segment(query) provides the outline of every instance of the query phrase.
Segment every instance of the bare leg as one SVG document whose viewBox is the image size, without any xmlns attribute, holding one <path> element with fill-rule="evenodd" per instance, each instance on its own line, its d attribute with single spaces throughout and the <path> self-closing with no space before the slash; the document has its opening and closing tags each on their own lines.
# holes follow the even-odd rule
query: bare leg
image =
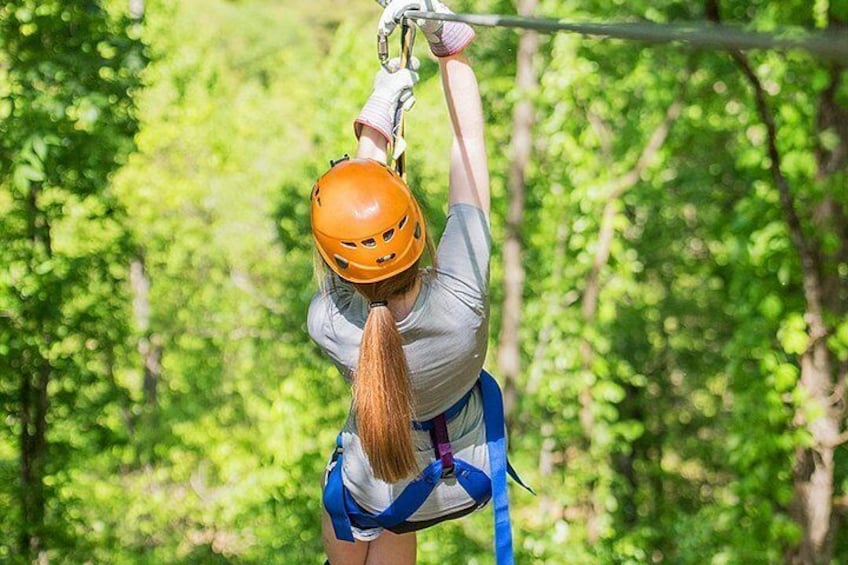
<svg viewBox="0 0 848 565">
<path fill-rule="evenodd" d="M 399 535 L 385 530 L 377 539 L 369 543 L 366 565 L 414 565 L 416 561 L 417 539 L 415 532 L 411 533 Z"/>
<path fill-rule="evenodd" d="M 323 511 L 322 524 L 322 537 L 325 553 L 331 565 L 365 565 L 370 543 L 357 540 L 352 543 L 344 541 L 338 540 L 335 535 L 330 518 L 326 511 Z"/>
<path fill-rule="evenodd" d="M 356 541 L 352 543 L 338 540 L 335 535 L 329 516 L 324 510 L 322 520 L 322 538 L 326 555 L 331 565 L 414 565 L 416 561 L 417 539 L 415 533 L 398 535 L 385 530 L 376 540 L 370 542 Z"/>
</svg>

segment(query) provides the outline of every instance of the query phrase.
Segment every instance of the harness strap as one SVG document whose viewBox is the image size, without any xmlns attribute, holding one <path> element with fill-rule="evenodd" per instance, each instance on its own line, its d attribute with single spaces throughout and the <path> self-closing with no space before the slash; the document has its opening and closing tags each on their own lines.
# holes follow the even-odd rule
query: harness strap
<svg viewBox="0 0 848 565">
<path fill-rule="evenodd" d="M 396 110 L 395 121 L 395 127 L 393 139 L 393 152 L 395 159 L 394 169 L 405 182 L 407 180 L 406 167 L 406 140 L 405 142 L 406 125 L 403 108 L 405 102 L 399 102 Z M 400 64 L 401 68 L 410 68 L 411 62 L 411 56 L 415 35 L 415 27 L 407 18 L 403 18 L 401 26 L 402 30 L 401 37 L 401 51 Z"/>
<path fill-rule="evenodd" d="M 342 437 L 340 433 L 336 440 L 336 450 L 334 455 L 335 463 L 328 476 L 322 497 L 324 506 L 331 519 L 332 525 L 337 539 L 350 542 L 354 542 L 349 515 L 345 507 L 346 490 L 343 483 L 342 472 L 343 454 Z"/>
<path fill-rule="evenodd" d="M 359 527 L 364 528 L 381 527 L 390 529 L 406 522 L 423 504 L 426 499 L 441 480 L 442 470 L 441 460 L 436 460 L 427 467 L 419 477 L 407 485 L 399 497 L 395 499 L 389 507 L 376 516 L 360 506 L 347 489 L 345 489 L 346 507 L 352 521 Z M 455 473 L 458 481 L 474 500 L 481 505 L 489 499 L 490 480 L 488 476 L 481 470 L 457 458 L 455 462 Z"/>
<path fill-rule="evenodd" d="M 483 401 L 483 410 L 490 464 L 492 495 L 494 511 L 495 544 L 496 564 L 501 565 L 513 565 L 514 561 L 507 484 L 507 465 L 503 403 L 502 395 L 498 384 L 490 374 L 483 370 L 479 379 Z"/>
<path fill-rule="evenodd" d="M 535 496 L 537 494 L 534 489 L 529 486 L 523 481 L 507 458 L 507 474 L 518 484 L 530 493 Z"/>
<path fill-rule="evenodd" d="M 466 394 L 441 414 L 445 417 L 446 422 L 450 421 L 464 408 L 473 392 L 474 388 L 473 386 Z M 413 421 L 412 424 L 414 429 L 428 431 L 434 427 L 434 419 L 419 421 Z"/>
<path fill-rule="evenodd" d="M 408 484 L 397 498 L 381 513 L 373 517 L 375 523 L 385 528 L 391 528 L 404 522 L 421 507 L 427 498 L 441 479 L 442 471 L 441 460 L 436 460 L 429 465 L 419 476 Z"/>
<path fill-rule="evenodd" d="M 332 522 L 337 539 L 353 542 L 351 519 L 362 528 L 378 527 L 391 528 L 404 523 L 420 508 L 450 468 L 461 486 L 477 504 L 481 505 L 491 498 L 493 502 L 495 533 L 496 565 L 514 565 L 507 484 L 507 474 L 529 491 L 535 494 L 520 478 L 507 460 L 503 401 L 501 391 L 496 381 L 489 373 L 482 371 L 478 382 L 481 389 L 484 421 L 489 457 L 490 475 L 460 459 L 454 459 L 447 432 L 447 421 L 453 416 L 448 413 L 457 406 L 461 409 L 467 399 L 467 395 L 448 411 L 430 421 L 420 424 L 430 430 L 435 444 L 437 457 L 422 473 L 408 484 L 397 498 L 381 513 L 374 515 L 361 507 L 344 486 L 342 475 L 343 450 L 340 433 L 337 439 L 335 463 L 330 472 L 324 491 L 323 502 Z"/>
<path fill-rule="evenodd" d="M 452 476 L 454 472 L 454 461 L 452 449 L 448 433 L 446 419 L 444 414 L 440 414 L 433 419 L 434 424 L 430 432 L 432 442 L 435 447 L 436 458 L 440 460 L 442 464 L 442 471 L 441 478 L 446 478 Z"/>
</svg>

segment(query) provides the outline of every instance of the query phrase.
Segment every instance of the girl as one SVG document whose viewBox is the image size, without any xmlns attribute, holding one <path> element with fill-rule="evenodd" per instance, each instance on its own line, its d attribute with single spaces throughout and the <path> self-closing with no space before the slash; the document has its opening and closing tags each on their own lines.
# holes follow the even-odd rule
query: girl
<svg viewBox="0 0 848 565">
<path fill-rule="evenodd" d="M 355 159 L 338 162 L 316 182 L 311 199 L 312 230 L 317 249 L 331 271 L 310 304 L 308 319 L 309 334 L 353 386 L 353 405 L 324 479 L 323 543 L 330 564 L 414 564 L 416 557 L 416 530 L 468 514 L 486 503 L 491 495 L 490 466 L 483 393 L 477 385 L 486 353 L 488 333 L 489 219 L 490 195 L 481 103 L 475 74 L 462 52 L 475 35 L 465 23 L 419 23 L 438 61 L 453 133 L 451 152 L 447 222 L 431 268 L 418 266 L 427 246 L 427 228 L 416 200 L 404 182 L 385 163 L 397 104 L 410 96 L 416 73 L 408 70 L 378 72 L 374 90 L 355 123 L 358 145 Z M 386 5 L 379 31 L 390 34 L 404 10 L 419 7 L 416 1 L 396 0 Z M 448 12 L 443 5 L 434 2 L 436 11 Z"/>
</svg>

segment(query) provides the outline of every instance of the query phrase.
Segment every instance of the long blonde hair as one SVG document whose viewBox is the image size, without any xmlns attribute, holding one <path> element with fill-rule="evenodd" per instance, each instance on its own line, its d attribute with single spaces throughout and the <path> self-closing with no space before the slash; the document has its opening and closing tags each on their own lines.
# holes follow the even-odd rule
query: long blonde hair
<svg viewBox="0 0 848 565">
<path fill-rule="evenodd" d="M 364 326 L 357 369 L 353 378 L 353 412 L 362 447 L 368 459 L 374 476 L 386 482 L 396 482 L 418 472 L 412 436 L 412 424 L 414 410 L 409 371 L 403 348 L 403 340 L 390 309 L 384 306 L 370 307 Z M 386 280 L 373 283 L 350 283 L 369 303 L 387 301 L 392 297 L 406 293 L 413 288 L 419 276 L 421 265 L 426 259 L 435 270 L 437 266 L 435 247 L 428 235 L 424 254 L 408 269 Z M 327 292 L 327 274 L 332 270 L 316 251 L 314 264 L 316 276 Z"/>
<path fill-rule="evenodd" d="M 387 306 L 371 306 L 364 326 L 357 369 L 353 381 L 353 405 L 358 435 L 375 477 L 387 482 L 396 482 L 416 472 L 417 465 L 414 453 L 411 426 L 414 410 L 408 367 L 402 346 L 403 341 L 391 311 Z M 370 303 L 385 301 L 392 297 L 407 292 L 413 288 L 418 277 L 419 270 L 417 261 L 412 267 L 389 279 L 380 282 L 353 285 Z"/>
</svg>

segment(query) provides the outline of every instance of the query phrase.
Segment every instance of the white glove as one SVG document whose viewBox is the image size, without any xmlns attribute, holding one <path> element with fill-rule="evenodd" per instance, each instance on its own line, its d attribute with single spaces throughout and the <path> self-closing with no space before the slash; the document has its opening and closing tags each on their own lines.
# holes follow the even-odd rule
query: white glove
<svg viewBox="0 0 848 565">
<path fill-rule="evenodd" d="M 431 51 L 436 57 L 445 57 L 461 52 L 475 38 L 475 31 L 466 23 L 418 19 L 415 23 L 421 29 L 429 43 Z M 378 24 L 378 35 L 389 36 L 397 26 L 406 11 L 411 10 L 427 10 L 427 6 L 424 0 L 377 0 L 384 9 Z M 454 13 L 438 0 L 431 0 L 430 10 L 439 13 Z"/>
<path fill-rule="evenodd" d="M 395 29 L 402 19 L 404 13 L 410 10 L 426 10 L 423 0 L 378 0 L 378 3 L 385 8 L 378 24 L 378 34 L 386 36 L 390 35 Z M 432 20 L 416 20 L 416 24 L 424 32 L 426 36 L 436 33 L 441 26 L 443 22 Z M 433 10 L 437 11 L 437 4 L 443 8 L 443 12 L 449 12 L 445 6 L 435 0 L 432 3 Z"/>
<path fill-rule="evenodd" d="M 375 77 L 373 90 L 367 102 L 363 107 L 354 123 L 354 128 L 357 139 L 360 137 L 363 124 L 373 128 L 386 138 L 387 142 L 391 142 L 395 123 L 396 113 L 400 103 L 404 110 L 409 110 L 413 105 L 415 101 L 411 88 L 419 81 L 417 70 L 419 62 L 416 58 L 412 58 L 410 68 L 400 68 L 400 60 L 396 58 L 390 61 L 386 67 L 381 67 Z"/>
</svg>

